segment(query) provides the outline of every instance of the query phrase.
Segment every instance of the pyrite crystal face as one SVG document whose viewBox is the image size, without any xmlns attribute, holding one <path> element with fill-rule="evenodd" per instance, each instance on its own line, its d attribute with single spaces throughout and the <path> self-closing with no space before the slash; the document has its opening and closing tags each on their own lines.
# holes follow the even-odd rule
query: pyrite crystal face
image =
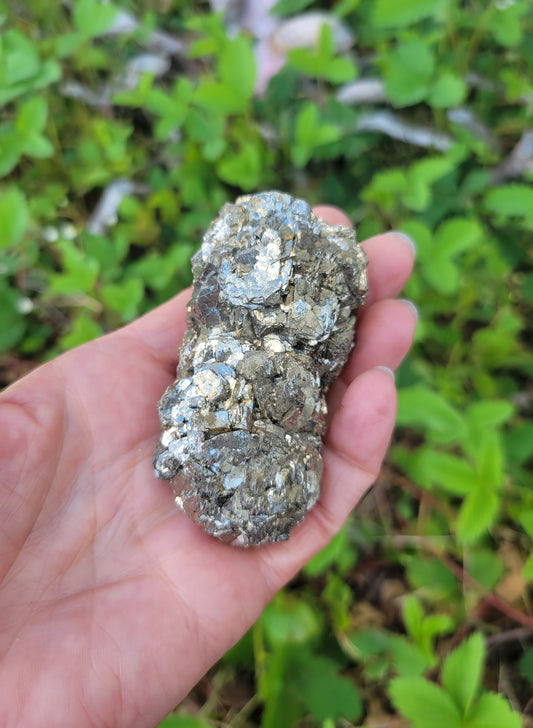
<svg viewBox="0 0 533 728">
<path fill-rule="evenodd" d="M 157 407 L 163 431 L 153 459 L 156 475 L 170 481 L 177 503 L 192 520 L 223 541 L 244 547 L 286 539 L 319 497 L 322 467 L 321 444 L 326 427 L 326 392 L 339 373 L 352 347 L 355 315 L 366 294 L 366 257 L 351 228 L 331 225 L 317 219 L 306 202 L 276 191 L 240 197 L 235 204 L 226 204 L 206 232 L 201 249 L 192 257 L 194 288 L 188 307 L 188 328 L 180 350 L 176 381 L 167 389 Z"/>
</svg>

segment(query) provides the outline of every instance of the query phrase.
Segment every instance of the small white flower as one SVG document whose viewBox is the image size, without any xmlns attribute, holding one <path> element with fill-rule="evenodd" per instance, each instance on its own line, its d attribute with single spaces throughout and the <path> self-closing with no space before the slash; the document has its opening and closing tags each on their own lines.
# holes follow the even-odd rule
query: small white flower
<svg viewBox="0 0 533 728">
<path fill-rule="evenodd" d="M 28 314 L 32 312 L 34 308 L 33 301 L 28 297 L 23 296 L 19 298 L 16 303 L 16 310 L 21 314 Z"/>
<path fill-rule="evenodd" d="M 50 226 L 46 226 L 42 232 L 44 238 L 46 242 L 52 243 L 58 241 L 59 233 L 56 227 Z"/>
<path fill-rule="evenodd" d="M 72 240 L 76 238 L 78 231 L 76 227 L 72 223 L 66 222 L 61 224 L 60 229 L 61 236 L 65 239 Z"/>
</svg>

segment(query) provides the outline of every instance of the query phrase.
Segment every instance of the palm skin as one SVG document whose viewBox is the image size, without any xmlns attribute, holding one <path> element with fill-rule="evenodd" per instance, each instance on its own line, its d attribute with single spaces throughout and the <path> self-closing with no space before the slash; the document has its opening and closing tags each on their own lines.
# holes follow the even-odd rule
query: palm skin
<svg viewBox="0 0 533 728">
<path fill-rule="evenodd" d="M 321 499 L 288 542 L 247 550 L 229 547 L 208 536 L 176 509 L 168 483 L 154 480 L 150 459 L 160 430 L 154 404 L 174 377 L 177 345 L 185 327 L 186 292 L 123 329 L 74 350 L 41 367 L 6 390 L 0 398 L 0 724 L 6 728 L 44 726 L 152 728 L 182 698 L 208 668 L 251 626 L 276 591 L 338 531 L 351 509 L 377 476 L 394 424 L 396 402 L 393 378 L 375 366 L 397 367 L 411 344 L 416 318 L 411 308 L 393 298 L 405 284 L 413 264 L 413 252 L 402 238 L 391 233 L 367 241 L 370 296 L 359 322 L 358 346 L 329 395 L 331 420 L 324 450 L 324 473 Z M 319 208 L 316 213 L 333 224 L 348 224 L 344 214 L 333 208 Z"/>
</svg>

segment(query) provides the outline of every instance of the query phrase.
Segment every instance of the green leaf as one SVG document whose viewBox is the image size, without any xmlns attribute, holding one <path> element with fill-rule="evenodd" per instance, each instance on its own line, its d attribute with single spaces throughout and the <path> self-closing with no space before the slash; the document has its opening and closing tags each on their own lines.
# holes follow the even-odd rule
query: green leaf
<svg viewBox="0 0 533 728">
<path fill-rule="evenodd" d="M 50 141 L 45 137 L 39 134 L 35 134 L 26 138 L 23 146 L 23 150 L 26 155 L 36 158 L 48 158 L 52 156 L 54 151 L 54 148 Z"/>
<path fill-rule="evenodd" d="M 395 106 L 400 107 L 406 106 L 420 102 L 426 97 L 430 80 L 433 74 L 435 61 L 432 53 L 422 41 L 414 40 L 406 42 L 402 42 L 389 54 L 384 58 L 384 71 L 385 89 L 387 96 Z"/>
<path fill-rule="evenodd" d="M 131 268 L 135 276 L 140 277 L 149 286 L 155 290 L 159 290 L 164 288 L 169 284 L 175 273 L 176 269 L 174 265 L 166 257 L 164 258 L 159 254 L 146 254 L 143 258 L 133 264 Z"/>
<path fill-rule="evenodd" d="M 253 94 L 256 76 L 256 66 L 254 53 L 250 41 L 243 36 L 240 36 L 232 40 L 229 40 L 221 52 L 218 64 L 218 71 L 221 82 L 227 87 L 232 89 L 234 93 L 245 101 L 251 98 Z"/>
<path fill-rule="evenodd" d="M 248 630 L 238 642 L 225 653 L 222 659 L 224 663 L 246 667 L 253 671 L 254 662 L 253 627 L 252 629 Z"/>
<path fill-rule="evenodd" d="M 401 558 L 402 563 L 406 565 L 409 582 L 413 587 L 434 601 L 439 600 L 449 600 L 455 595 L 457 586 L 457 579 L 442 562 L 436 558 L 425 558 L 421 556 L 403 554 Z"/>
<path fill-rule="evenodd" d="M 76 0 L 74 7 L 73 14 L 74 25 L 83 38 L 90 38 L 100 35 L 107 31 L 114 21 L 117 11 L 114 5 L 110 3 L 105 3 L 100 0 Z"/>
<path fill-rule="evenodd" d="M 533 422 L 524 422 L 514 426 L 509 432 L 504 433 L 504 439 L 506 452 L 510 461 L 518 463 L 523 463 L 533 456 Z M 533 537 L 533 531 L 530 535 Z"/>
<path fill-rule="evenodd" d="M 459 267 L 446 258 L 435 256 L 432 260 L 424 264 L 423 269 L 424 276 L 428 282 L 436 291 L 444 296 L 451 296 L 457 292 L 460 282 L 460 274 Z"/>
<path fill-rule="evenodd" d="M 405 677 L 420 677 L 428 668 L 433 667 L 435 663 L 434 659 L 428 657 L 425 651 L 417 645 L 413 644 L 405 638 L 394 634 L 390 639 L 390 649 L 393 667 L 400 676 Z"/>
<path fill-rule="evenodd" d="M 524 653 L 520 659 L 519 664 L 520 672 L 529 682 L 533 687 L 533 647 L 529 647 Z"/>
<path fill-rule="evenodd" d="M 50 292 L 61 295 L 72 295 L 83 293 L 92 294 L 99 270 L 98 262 L 77 249 L 74 243 L 69 240 L 62 240 L 56 244 L 62 255 L 63 271 L 58 273 L 53 272 L 49 273 Z"/>
<path fill-rule="evenodd" d="M 0 352 L 7 352 L 17 345 L 23 336 L 26 328 L 26 319 L 17 309 L 17 303 L 19 295 L 16 291 L 9 288 L 1 278 L 0 281 Z M 0 222 L 2 220 L 0 212 Z"/>
<path fill-rule="evenodd" d="M 522 575 L 525 579 L 529 581 L 533 581 L 533 554 L 530 554 L 527 559 L 522 570 Z"/>
<path fill-rule="evenodd" d="M 295 143 L 291 150 L 291 154 L 294 164 L 299 167 L 305 166 L 312 157 L 313 153 L 318 147 L 336 141 L 339 137 L 339 133 L 336 126 L 327 122 L 321 121 L 319 117 L 319 112 L 317 108 L 314 104 L 308 102 L 301 107 L 296 121 L 295 134 Z"/>
<path fill-rule="evenodd" d="M 490 527 L 494 521 L 498 511 L 500 500 L 496 493 L 484 487 L 480 484 L 469 493 L 461 506 L 457 522 L 457 536 L 464 543 L 470 543 L 477 540 Z"/>
<path fill-rule="evenodd" d="M 403 203 L 412 210 L 425 210 L 430 205 L 432 198 L 432 185 L 438 180 L 452 171 L 454 167 L 453 159 L 443 156 L 437 157 L 427 157 L 411 165 L 406 175 L 406 188 L 401 195 Z"/>
<path fill-rule="evenodd" d="M 490 590 L 494 588 L 500 580 L 504 572 L 504 567 L 498 554 L 487 549 L 478 549 L 474 550 L 470 549 L 465 554 L 466 571 L 478 582 Z"/>
<path fill-rule="evenodd" d="M 218 82 L 204 81 L 199 84 L 193 96 L 193 101 L 198 105 L 215 114 L 229 115 L 241 113 L 245 111 L 248 105 L 248 100 L 239 94 L 232 88 Z"/>
<path fill-rule="evenodd" d="M 405 598 L 402 610 L 402 614 L 407 631 L 417 646 L 425 656 L 428 665 L 432 665 L 436 664 L 436 657 L 433 645 L 434 638 L 439 635 L 448 632 L 452 628 L 453 624 L 449 616 L 436 614 L 425 617 L 419 601 L 413 594 Z"/>
<path fill-rule="evenodd" d="M 314 556 L 304 567 L 304 571 L 308 576 L 312 577 L 322 573 L 329 568 L 337 566 L 343 571 L 351 567 L 355 563 L 356 557 L 356 553 L 348 538 L 346 528 L 343 528 L 330 542 L 327 546 Z"/>
<path fill-rule="evenodd" d="M 79 45 L 82 39 L 79 33 L 75 32 L 69 32 L 62 34 L 58 34 L 55 39 L 55 55 L 57 59 L 62 59 L 72 54 L 72 53 Z"/>
<path fill-rule="evenodd" d="M 362 195 L 363 200 L 374 202 L 380 207 L 387 211 L 394 210 L 398 205 L 399 199 L 405 199 L 405 195 L 408 195 L 406 204 L 413 205 L 413 196 L 409 194 L 409 184 L 406 173 L 400 169 L 388 169 L 388 170 L 377 172 L 373 175 L 371 183 L 367 186 Z"/>
<path fill-rule="evenodd" d="M 85 314 L 81 313 L 73 319 L 69 332 L 61 337 L 59 343 L 63 350 L 68 350 L 94 339 L 102 333 L 100 326 Z"/>
<path fill-rule="evenodd" d="M 478 482 L 478 477 L 473 467 L 463 458 L 438 451 L 432 448 L 422 446 L 417 449 L 411 473 L 421 485 L 430 489 L 434 483 L 454 495 L 467 495 Z"/>
<path fill-rule="evenodd" d="M 313 609 L 308 603 L 300 599 L 295 599 L 281 591 L 272 602 L 265 607 L 261 619 L 267 639 L 274 646 L 306 644 L 316 639 L 322 630 L 321 614 Z"/>
<path fill-rule="evenodd" d="M 22 104 L 17 114 L 16 127 L 19 133 L 26 137 L 42 131 L 46 123 L 48 112 L 48 106 L 45 98 L 41 96 L 37 96 L 26 101 Z"/>
<path fill-rule="evenodd" d="M 435 235 L 435 251 L 440 258 L 452 258 L 474 247 L 479 242 L 483 235 L 483 230 L 478 221 L 474 218 L 454 217 L 444 222 L 438 229 Z"/>
<path fill-rule="evenodd" d="M 123 322 L 127 322 L 132 320 L 138 315 L 140 303 L 142 302 L 144 295 L 144 286 L 141 280 L 137 278 L 130 278 L 120 283 L 107 285 L 102 287 L 101 295 L 104 302 L 109 308 L 119 313 Z"/>
<path fill-rule="evenodd" d="M 466 413 L 466 418 L 469 425 L 478 425 L 486 427 L 493 427 L 503 424 L 509 420 L 515 411 L 515 405 L 507 400 L 488 400 L 476 402 L 470 404 Z"/>
<path fill-rule="evenodd" d="M 507 701 L 501 696 L 494 693 L 484 693 L 474 707 L 468 719 L 467 728 L 509 728 L 522 728 L 522 721 L 520 717 L 517 713 L 513 712 Z"/>
<path fill-rule="evenodd" d="M 421 635 L 424 616 L 420 603 L 416 596 L 412 595 L 408 595 L 405 599 L 402 606 L 402 615 L 407 630 L 416 642 Z"/>
<path fill-rule="evenodd" d="M 284 17 L 290 16 L 298 13 L 304 10 L 312 4 L 314 0 L 278 0 L 272 8 L 271 7 L 270 13 L 275 16 Z"/>
<path fill-rule="evenodd" d="M 464 100 L 467 90 L 466 85 L 462 78 L 451 72 L 443 72 L 432 84 L 428 96 L 428 103 L 435 108 L 448 108 L 460 105 Z"/>
<path fill-rule="evenodd" d="M 296 69 L 314 78 L 320 78 L 335 83 L 343 83 L 353 79 L 356 75 L 356 69 L 352 62 L 347 59 L 341 58 L 336 55 L 332 27 L 326 22 L 322 26 L 316 48 L 297 48 L 289 50 L 287 57 L 290 64 Z"/>
<path fill-rule="evenodd" d="M 159 725 L 158 728 L 210 728 L 210 724 L 202 719 L 194 716 L 171 714 L 164 719 Z"/>
<path fill-rule="evenodd" d="M 423 635 L 426 640 L 431 639 L 431 640 L 440 635 L 448 633 L 453 629 L 453 622 L 450 616 L 446 614 L 432 614 L 425 617 L 423 625 Z"/>
<path fill-rule="evenodd" d="M 160 117 L 156 125 L 156 136 L 158 140 L 165 140 L 180 128 L 187 118 L 190 107 L 190 103 L 194 95 L 194 88 L 191 82 L 186 78 L 180 78 L 175 83 L 170 94 L 159 89 L 150 89 L 146 95 L 146 107 L 155 114 Z"/>
<path fill-rule="evenodd" d="M 383 653 L 390 646 L 390 638 L 388 633 L 380 629 L 369 627 L 360 630 L 349 637 L 349 640 L 355 650 L 359 655 L 360 659 L 364 661 L 370 658 Z"/>
<path fill-rule="evenodd" d="M 441 20 L 444 16 L 444 12 L 448 4 L 448 0 L 377 0 L 374 4 L 373 23 L 378 28 L 396 28 L 409 26 L 413 23 L 424 18 L 433 17 Z"/>
<path fill-rule="evenodd" d="M 0 250 L 12 247 L 18 244 L 26 231 L 29 221 L 29 215 L 28 206 L 24 195 L 17 187 L 10 187 L 0 195 Z"/>
<path fill-rule="evenodd" d="M 0 126 L 0 178 L 9 174 L 17 165 L 23 153 L 23 140 L 19 139 L 13 124 L 8 122 Z"/>
<path fill-rule="evenodd" d="M 4 33 L 0 37 L 0 89 L 4 87 L 12 86 L 22 81 L 28 80 L 38 74 L 41 64 L 37 51 L 33 43 L 22 33 L 14 28 Z"/>
<path fill-rule="evenodd" d="M 301 663 L 295 671 L 293 677 L 295 689 L 305 707 L 316 720 L 323 721 L 330 719 L 342 718 L 349 721 L 354 721 L 362 715 L 363 708 L 361 699 L 355 686 L 350 679 L 338 675 L 338 666 L 332 660 L 322 657 L 312 655 L 305 663 Z"/>
<path fill-rule="evenodd" d="M 334 572 L 330 571 L 326 575 L 327 584 L 322 593 L 322 598 L 329 609 L 329 616 L 336 630 L 341 631 L 346 631 L 352 622 L 351 613 L 351 609 L 353 602 L 353 594 L 350 588 L 344 579 Z"/>
<path fill-rule="evenodd" d="M 487 28 L 492 34 L 496 41 L 502 45 L 507 47 L 511 47 L 519 45 L 523 37 L 523 24 L 520 17 L 528 11 L 528 2 L 514 2 L 500 8 L 497 4 L 495 10 L 489 20 Z"/>
<path fill-rule="evenodd" d="M 422 386 L 417 385 L 400 389 L 398 395 L 398 423 L 401 425 L 419 427 L 427 431 L 428 437 L 435 442 L 448 443 L 460 440 L 466 433 L 465 423 L 461 415 L 439 394 Z"/>
<path fill-rule="evenodd" d="M 24 93 L 37 90 L 59 79 L 61 75 L 61 69 L 58 63 L 52 60 L 41 62 L 33 43 L 17 30 L 13 29 L 0 36 L 0 105 L 5 104 Z"/>
<path fill-rule="evenodd" d="M 303 713 L 303 707 L 300 699 L 293 687 L 293 674 L 308 657 L 306 652 L 304 656 L 297 650 L 281 646 L 268 655 L 264 669 L 260 675 L 258 690 L 258 694 L 265 704 L 261 720 L 261 728 L 293 728 Z"/>
<path fill-rule="evenodd" d="M 533 510 L 528 510 L 521 513 L 519 517 L 519 521 L 522 526 L 528 535 L 533 539 Z"/>
<path fill-rule="evenodd" d="M 466 717 L 475 698 L 480 688 L 486 651 L 483 636 L 479 633 L 475 633 L 449 654 L 444 662 L 441 679 L 444 687 L 453 699 L 461 714 Z"/>
<path fill-rule="evenodd" d="M 244 190 L 252 190 L 258 187 L 262 175 L 263 169 L 261 149 L 258 142 L 254 143 L 244 143 L 237 153 L 232 152 L 225 155 L 220 161 L 217 166 L 217 171 L 221 179 Z"/>
<path fill-rule="evenodd" d="M 494 430 L 486 430 L 480 438 L 476 455 L 476 464 L 480 483 L 493 488 L 498 488 L 502 486 L 503 482 L 503 452 L 500 438 L 498 433 Z"/>
<path fill-rule="evenodd" d="M 429 283 L 439 292 L 445 295 L 450 295 L 456 292 L 460 279 L 460 268 L 452 261 L 456 256 L 473 247 L 481 238 L 483 231 L 477 220 L 457 217 L 446 221 L 438 229 L 436 233 L 432 253 L 423 263 L 422 273 Z"/>
<path fill-rule="evenodd" d="M 484 206 L 487 211 L 494 213 L 503 217 L 523 217 L 531 219 L 533 216 L 533 187 L 522 184 L 509 184 L 504 186 L 493 188 L 485 195 L 484 202 Z"/>
<path fill-rule="evenodd" d="M 342 18 L 354 12 L 358 8 L 362 1 L 363 0 L 338 0 L 335 5 L 333 11 L 337 17 Z"/>
<path fill-rule="evenodd" d="M 441 689 L 436 685 L 422 678 L 412 677 L 410 678 L 397 678 L 392 680 L 389 689 L 389 693 L 393 703 L 403 716 L 412 722 L 413 728 L 462 728 L 461 717 L 451 698 Z"/>
</svg>

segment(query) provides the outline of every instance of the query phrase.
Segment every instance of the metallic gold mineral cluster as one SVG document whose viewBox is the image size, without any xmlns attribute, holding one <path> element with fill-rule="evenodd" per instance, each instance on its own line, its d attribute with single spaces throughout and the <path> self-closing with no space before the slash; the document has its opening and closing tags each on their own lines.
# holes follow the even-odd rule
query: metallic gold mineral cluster
<svg viewBox="0 0 533 728">
<path fill-rule="evenodd" d="M 181 346 L 176 380 L 165 392 L 158 405 L 162 434 L 153 459 L 156 475 L 171 482 L 177 504 L 208 533 L 234 545 L 247 546 L 285 540 L 319 498 L 322 467 L 321 445 L 326 426 L 326 392 L 340 371 L 352 348 L 355 316 L 366 295 L 366 258 L 350 227 L 332 226 L 316 218 L 307 203 L 277 191 L 239 197 L 235 204 L 226 204 L 205 234 L 201 249 L 192 257 L 194 288 L 188 307 L 188 328 Z"/>
</svg>

